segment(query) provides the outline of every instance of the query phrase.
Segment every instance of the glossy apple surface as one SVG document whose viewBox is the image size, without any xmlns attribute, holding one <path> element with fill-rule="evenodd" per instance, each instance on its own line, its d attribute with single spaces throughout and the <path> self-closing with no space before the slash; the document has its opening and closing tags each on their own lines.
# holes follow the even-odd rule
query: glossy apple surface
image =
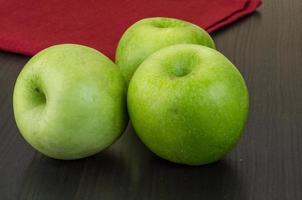
<svg viewBox="0 0 302 200">
<path fill-rule="evenodd" d="M 126 85 L 118 68 L 112 61 L 99 52 L 91 48 L 85 46 L 70 44 L 63 44 L 50 47 L 40 52 L 30 59 L 21 72 L 16 81 L 13 98 L 14 115 L 19 129 L 26 141 L 39 151 L 48 156 L 59 159 L 77 159 L 92 155 L 99 152 L 114 142 L 122 133 L 127 123 L 126 98 Z"/>
<path fill-rule="evenodd" d="M 183 43 L 196 44 L 204 45 L 213 48 L 215 48 L 214 42 L 210 36 L 206 31 L 199 27 L 191 23 L 177 19 L 169 18 L 158 17 L 154 18 L 147 18 L 139 21 L 134 24 L 124 33 L 119 42 L 116 53 L 116 64 L 120 67 L 124 77 L 128 84 L 132 76 L 139 65 L 150 55 L 156 51 L 162 48 L 170 45 Z"/>
<path fill-rule="evenodd" d="M 248 95 L 248 91 L 244 80 L 240 73 L 230 61 L 216 50 L 204 46 L 188 44 L 181 44 L 164 48 L 156 52 L 146 59 L 140 66 L 135 73 L 130 83 L 128 90 L 128 110 L 134 128 L 137 134 L 144 144 L 152 151 L 159 156 L 173 162 L 191 165 L 198 165 L 207 164 L 219 160 L 229 152 L 238 141 L 243 131 L 247 116 L 249 104 Z"/>
</svg>

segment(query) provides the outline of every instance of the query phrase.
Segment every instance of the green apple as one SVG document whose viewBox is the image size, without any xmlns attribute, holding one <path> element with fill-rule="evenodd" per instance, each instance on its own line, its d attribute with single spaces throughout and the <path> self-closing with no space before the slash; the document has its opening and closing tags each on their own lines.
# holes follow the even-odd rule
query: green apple
<svg viewBox="0 0 302 200">
<path fill-rule="evenodd" d="M 28 143 L 32 145 L 37 150 L 50 157 L 60 159 L 76 159 L 86 157 L 97 153 L 112 144 L 121 134 L 128 123 L 126 107 L 126 84 L 117 66 L 110 60 L 98 51 L 88 47 L 74 44 L 63 44 L 50 47 L 40 52 L 29 60 L 18 77 L 14 88 L 13 103 L 14 113 L 17 125 L 21 133 Z"/>
<path fill-rule="evenodd" d="M 179 44 L 170 46 L 162 49 L 149 56 L 140 66 L 135 73 L 130 83 L 128 90 L 128 111 L 134 128 L 137 134 L 144 144 L 152 151 L 159 156 L 170 161 L 191 165 L 198 165 L 207 164 L 219 160 L 231 150 L 239 139 L 244 128 L 248 112 L 249 101 L 247 88 L 245 82 L 240 73 L 231 62 L 216 50 L 201 45 L 187 44 Z"/>
<path fill-rule="evenodd" d="M 116 53 L 116 64 L 120 67 L 125 80 L 129 83 L 134 73 L 140 64 L 150 55 L 156 51 L 164 47 L 171 45 L 183 43 L 196 44 L 204 45 L 215 49 L 215 45 L 210 35 L 206 31 L 199 27 L 191 23 L 184 21 L 176 19 L 171 18 L 155 17 L 157 18 L 147 18 L 139 21 L 134 24 L 124 33 L 119 42 Z"/>
</svg>

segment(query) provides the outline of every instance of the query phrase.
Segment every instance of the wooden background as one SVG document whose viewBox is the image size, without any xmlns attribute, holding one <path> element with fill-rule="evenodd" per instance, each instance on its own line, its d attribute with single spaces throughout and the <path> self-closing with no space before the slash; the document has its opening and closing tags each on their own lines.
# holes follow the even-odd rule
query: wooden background
<svg viewBox="0 0 302 200">
<path fill-rule="evenodd" d="M 12 110 L 12 95 L 14 83 L 19 72 L 30 57 L 10 53 L 0 52 L 0 199 L 61 200 L 75 199 L 79 200 L 104 199 L 108 200 L 129 199 L 153 199 L 159 200 L 164 199 L 251 200 L 302 200 L 302 25 L 302 0 L 266 0 L 257 12 L 213 34 L 219 50 L 227 56 L 240 70 L 246 79 L 250 93 L 251 108 L 249 118 L 244 135 L 235 149 L 221 161 L 210 165 L 198 167 L 189 167 L 170 163 L 155 156 L 146 149 L 135 135 L 130 125 L 124 135 L 112 146 L 104 152 L 92 157 L 75 161 L 59 161 L 45 157 L 34 150 L 20 136 L 14 121 Z"/>
</svg>

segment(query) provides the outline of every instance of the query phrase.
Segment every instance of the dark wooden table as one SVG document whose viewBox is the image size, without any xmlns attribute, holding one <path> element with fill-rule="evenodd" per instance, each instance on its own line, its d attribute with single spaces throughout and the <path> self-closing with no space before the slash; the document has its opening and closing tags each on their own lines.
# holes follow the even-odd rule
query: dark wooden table
<svg viewBox="0 0 302 200">
<path fill-rule="evenodd" d="M 30 57 L 4 52 L 0 53 L 0 200 L 17 199 L 66 200 L 73 199 L 80 200 L 103 199 L 109 200 L 130 199 L 140 200 L 147 199 L 162 200 L 169 199 L 246 200 L 302 200 L 302 25 L 302 0 L 267 0 L 257 12 L 213 34 L 215 40 L 220 51 L 233 61 L 243 74 L 249 86 L 251 106 L 249 118 L 244 135 L 235 149 L 221 161 L 210 165 L 198 167 L 191 167 L 173 164 L 158 158 L 147 150 L 135 135 L 130 124 L 125 133 L 115 144 L 105 151 L 95 156 L 75 161 L 61 161 L 48 158 L 37 152 L 28 145 L 19 134 L 14 119 L 12 111 L 12 95 L 14 83 L 19 72 Z"/>
</svg>

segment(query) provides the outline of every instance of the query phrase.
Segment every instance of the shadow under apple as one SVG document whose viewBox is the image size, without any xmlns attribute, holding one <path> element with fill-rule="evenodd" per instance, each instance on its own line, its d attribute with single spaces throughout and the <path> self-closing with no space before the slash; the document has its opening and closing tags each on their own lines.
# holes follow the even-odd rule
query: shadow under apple
<svg viewBox="0 0 302 200">
<path fill-rule="evenodd" d="M 127 159 L 127 164 L 129 171 L 130 180 L 127 195 L 124 199 L 163 199 L 167 200 L 188 199 L 198 199 L 217 200 L 224 199 L 228 200 L 239 199 L 247 199 L 247 193 L 246 188 L 247 184 L 245 179 L 246 177 L 242 172 L 238 170 L 237 161 L 228 156 L 220 161 L 212 164 L 201 166 L 189 166 L 177 164 L 161 159 L 151 152 L 143 145 L 135 134 L 131 126 L 129 126 L 126 133 L 127 137 L 121 139 L 121 143 L 125 144 L 121 156 Z M 129 142 L 123 141 L 123 139 Z"/>
<path fill-rule="evenodd" d="M 116 192 L 116 186 L 121 186 L 122 182 L 118 182 L 111 176 L 127 176 L 124 165 L 113 152 L 108 149 L 97 155 L 82 159 L 71 161 L 64 161 L 52 159 L 44 156 L 40 154 L 36 154 L 34 159 L 28 168 L 24 177 L 19 196 L 20 199 L 39 199 L 43 200 L 54 199 L 58 200 L 81 199 L 93 199 L 106 197 L 110 197 L 112 193 Z"/>
<path fill-rule="evenodd" d="M 243 174 L 237 170 L 236 163 L 227 159 L 208 165 L 197 167 L 188 166 L 176 164 L 166 161 L 156 156 L 152 153 L 141 143 L 130 125 L 120 139 L 108 149 L 97 155 L 83 159 L 72 161 L 62 161 L 53 159 L 37 154 L 28 168 L 23 179 L 22 188 L 18 198 L 23 199 L 41 199 L 45 200 L 52 199 L 61 200 L 76 199 L 80 200 L 107 199 L 111 200 L 128 199 L 134 200 L 149 199 L 163 199 L 167 200 L 188 199 L 205 199 L 209 200 L 232 199 L 246 199 L 246 185 Z"/>
</svg>

